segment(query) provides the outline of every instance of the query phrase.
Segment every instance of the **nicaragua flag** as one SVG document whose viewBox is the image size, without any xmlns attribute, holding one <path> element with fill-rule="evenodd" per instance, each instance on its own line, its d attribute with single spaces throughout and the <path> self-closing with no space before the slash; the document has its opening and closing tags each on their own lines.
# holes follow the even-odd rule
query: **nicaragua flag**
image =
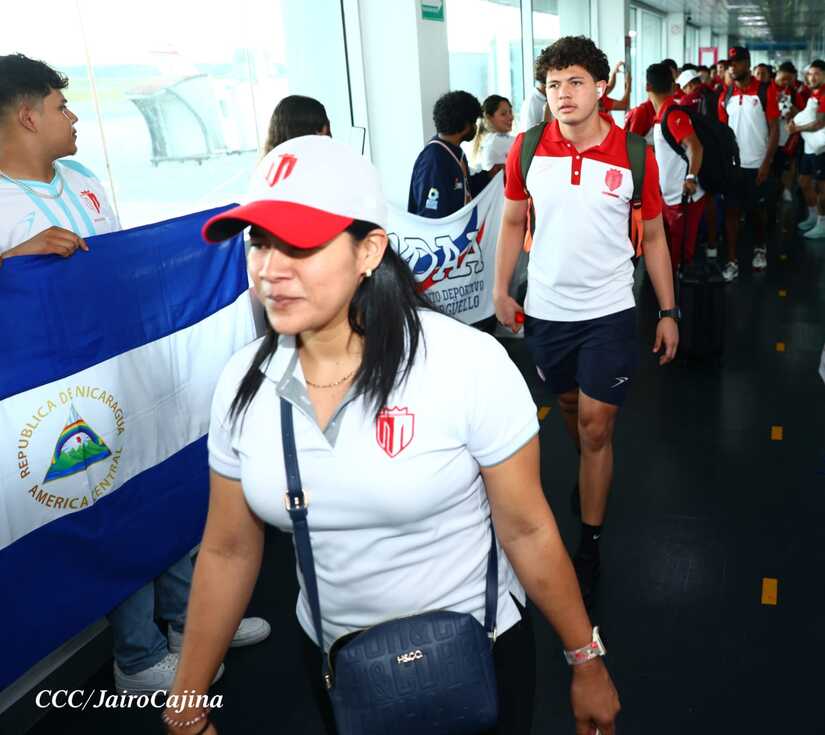
<svg viewBox="0 0 825 735">
<path fill-rule="evenodd" d="M 212 392 L 223 366 L 233 353 L 255 338 L 242 235 L 219 245 L 205 246 L 199 233 L 205 221 L 226 207 L 130 230 L 88 238 L 90 250 L 65 259 L 51 255 L 7 259 L 0 270 L 0 469 L 0 581 L 3 589 L 0 615 L 0 691 L 46 655 L 171 565 L 201 540 L 208 499 L 207 433 Z"/>
</svg>

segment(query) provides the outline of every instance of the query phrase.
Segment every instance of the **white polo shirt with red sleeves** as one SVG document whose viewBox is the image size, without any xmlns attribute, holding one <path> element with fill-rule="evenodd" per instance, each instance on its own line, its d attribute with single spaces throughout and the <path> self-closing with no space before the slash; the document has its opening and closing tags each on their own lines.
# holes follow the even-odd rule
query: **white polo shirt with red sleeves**
<svg viewBox="0 0 825 735">
<path fill-rule="evenodd" d="M 610 116 L 599 113 L 611 127 L 602 144 L 580 152 L 562 136 L 557 120 L 546 126 L 529 169 L 526 184 L 522 179 L 520 157 L 523 135 L 518 136 L 507 159 L 505 195 L 507 199 L 522 201 L 532 196 L 536 214 L 536 224 L 528 271 L 528 288 L 524 313 L 542 320 L 573 322 L 602 317 L 633 307 L 633 246 L 629 237 L 629 222 L 633 184 L 624 130 L 616 125 Z M 662 210 L 658 168 L 652 148 L 648 147 L 642 196 L 642 217 L 647 220 L 654 219 Z"/>
<path fill-rule="evenodd" d="M 421 310 L 422 339 L 408 380 L 394 390 L 377 423 L 374 409 L 351 390 L 324 430 L 319 427 L 307 392 L 294 337 L 281 336 L 274 356 L 260 368 L 265 377 L 243 420 L 230 425 L 227 411 L 261 341 L 254 342 L 233 355 L 220 377 L 214 394 L 208 442 L 210 467 L 219 474 L 240 481 L 246 502 L 260 519 L 289 533 L 293 529 L 283 503 L 286 484 L 280 425 L 280 396 L 292 403 L 301 480 L 308 499 L 308 522 L 315 561 L 325 650 L 341 635 L 396 617 L 439 609 L 470 613 L 483 623 L 490 530 L 490 509 L 480 467 L 495 465 L 512 456 L 538 433 L 536 407 L 520 372 L 497 340 L 438 312 Z M 498 632 L 504 632 L 521 619 L 511 593 L 524 605 L 525 595 L 504 552 L 499 549 Z M 297 612 L 298 620 L 311 639 L 317 639 L 301 573 Z"/>
<path fill-rule="evenodd" d="M 811 104 L 810 99 L 816 99 L 816 109 L 817 115 L 821 114 L 825 114 L 825 84 L 811 91 L 807 104 Z M 804 154 L 813 154 L 809 147 L 807 140 L 804 141 Z"/>
<path fill-rule="evenodd" d="M 671 206 L 680 204 L 683 192 L 683 183 L 689 171 L 689 163 L 675 151 L 665 138 L 662 129 L 662 123 L 668 110 L 676 104 L 673 95 L 662 104 L 654 123 L 654 148 L 660 176 L 660 184 L 663 201 Z M 683 141 L 695 132 L 689 115 L 681 110 L 675 110 L 667 114 L 667 128 L 673 140 L 684 148 Z M 698 181 L 696 191 L 692 197 L 693 201 L 697 201 L 705 194 Z"/>
<path fill-rule="evenodd" d="M 764 161 L 768 146 L 769 128 L 769 121 L 778 119 L 780 115 L 775 85 L 768 84 L 764 109 L 759 96 L 760 81 L 753 76 L 747 87 L 742 88 L 735 84 L 729 101 L 725 104 L 726 90 L 720 95 L 718 107 L 720 121 L 727 124 L 734 131 L 740 154 L 741 167 L 747 169 L 758 169 Z"/>
</svg>

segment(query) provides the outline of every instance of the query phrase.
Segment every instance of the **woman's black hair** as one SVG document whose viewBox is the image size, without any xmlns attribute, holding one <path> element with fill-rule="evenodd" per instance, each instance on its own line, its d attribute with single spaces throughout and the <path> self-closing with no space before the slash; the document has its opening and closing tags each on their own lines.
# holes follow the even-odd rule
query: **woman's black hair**
<svg viewBox="0 0 825 735">
<path fill-rule="evenodd" d="M 352 331 L 364 339 L 362 361 L 353 379 L 355 392 L 364 396 L 366 404 L 374 408 L 375 418 L 386 405 L 393 389 L 405 381 L 412 367 L 421 339 L 421 325 L 418 310 L 435 308 L 419 291 L 411 270 L 389 243 L 381 262 L 370 278 L 364 278 L 358 287 L 349 306 L 348 320 Z M 242 417 L 262 385 L 264 377 L 261 367 L 277 350 L 278 336 L 268 322 L 266 334 L 238 388 L 229 410 L 229 418 L 233 422 Z M 356 244 L 380 226 L 356 219 L 346 230 Z"/>
<path fill-rule="evenodd" d="M 330 122 L 323 104 L 314 98 L 300 95 L 290 95 L 282 99 L 275 108 L 270 119 L 268 133 L 263 153 L 265 155 L 279 144 L 296 137 L 307 135 L 320 134 L 325 128 L 329 130 Z"/>
</svg>

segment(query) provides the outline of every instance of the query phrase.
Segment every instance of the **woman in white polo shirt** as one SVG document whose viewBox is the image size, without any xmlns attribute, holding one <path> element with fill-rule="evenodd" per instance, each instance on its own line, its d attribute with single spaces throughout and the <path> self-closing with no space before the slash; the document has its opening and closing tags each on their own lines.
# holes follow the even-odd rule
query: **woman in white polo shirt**
<svg viewBox="0 0 825 735">
<path fill-rule="evenodd" d="M 618 700 L 581 600 L 574 573 L 540 486 L 536 409 L 521 375 L 496 340 L 433 310 L 417 292 L 410 270 L 387 244 L 386 208 L 375 168 L 349 148 L 326 137 L 308 136 L 284 142 L 264 158 L 254 174 L 248 203 L 212 219 L 204 229 L 205 238 L 216 243 L 251 225 L 250 275 L 269 316 L 268 334 L 237 353 L 227 364 L 215 392 L 209 438 L 211 489 L 209 513 L 193 582 L 182 656 L 173 692 L 205 692 L 251 596 L 261 563 L 265 523 L 293 530 L 282 500 L 286 484 L 279 409 L 281 398 L 291 403 L 301 479 L 309 497 L 308 518 L 321 609 L 323 641 L 317 641 L 302 575 L 296 614 L 306 634 L 307 658 L 328 732 L 335 732 L 329 706 L 320 690 L 320 643 L 326 652 L 338 637 L 395 617 L 440 609 L 469 613 L 482 621 L 491 515 L 499 541 L 498 638 L 493 648 L 500 700 L 499 733 L 529 733 L 532 715 L 534 647 L 524 590 L 556 629 L 567 650 L 589 660 L 575 667 L 571 692 L 574 713 L 580 724 L 612 734 Z M 195 707 L 163 714 L 170 733 L 214 732 L 205 711 Z"/>
<path fill-rule="evenodd" d="M 505 162 L 509 151 L 515 139 L 511 134 L 514 117 L 511 102 L 506 98 L 495 94 L 487 97 L 482 104 L 483 115 L 479 120 L 475 137 L 469 145 L 469 159 L 472 166 L 480 170 L 489 170 L 498 165 L 502 166 Z"/>
</svg>

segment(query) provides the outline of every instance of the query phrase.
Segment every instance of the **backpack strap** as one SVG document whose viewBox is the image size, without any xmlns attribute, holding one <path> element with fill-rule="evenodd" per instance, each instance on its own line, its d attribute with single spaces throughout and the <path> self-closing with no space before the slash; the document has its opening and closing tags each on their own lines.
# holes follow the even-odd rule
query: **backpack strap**
<svg viewBox="0 0 825 735">
<path fill-rule="evenodd" d="M 631 200 L 631 239 L 635 248 L 636 258 L 642 254 L 642 244 L 644 233 L 644 228 L 642 216 L 642 198 L 647 150 L 647 143 L 645 139 L 631 132 L 626 133 L 626 146 L 633 182 L 633 194 Z"/>
<path fill-rule="evenodd" d="M 520 153 L 520 168 L 525 191 L 527 191 L 527 177 L 529 169 L 542 136 L 547 124 L 545 120 L 528 129 L 523 135 Z M 528 223 L 523 248 L 526 253 L 532 249 L 532 236 L 535 230 L 535 211 L 532 200 L 528 193 Z"/>
<path fill-rule="evenodd" d="M 769 86 L 769 82 L 760 82 L 758 91 L 758 95 L 764 111 L 767 107 L 767 95 Z M 726 88 L 725 95 L 725 109 L 733 95 L 733 83 Z"/>
<path fill-rule="evenodd" d="M 520 153 L 520 167 L 525 189 L 526 190 L 527 175 L 531 164 L 547 123 L 543 121 L 528 129 L 523 135 Z"/>
<path fill-rule="evenodd" d="M 767 107 L 767 98 L 769 83 L 764 81 L 759 84 L 758 96 L 762 105 L 763 111 L 766 111 Z"/>
</svg>

